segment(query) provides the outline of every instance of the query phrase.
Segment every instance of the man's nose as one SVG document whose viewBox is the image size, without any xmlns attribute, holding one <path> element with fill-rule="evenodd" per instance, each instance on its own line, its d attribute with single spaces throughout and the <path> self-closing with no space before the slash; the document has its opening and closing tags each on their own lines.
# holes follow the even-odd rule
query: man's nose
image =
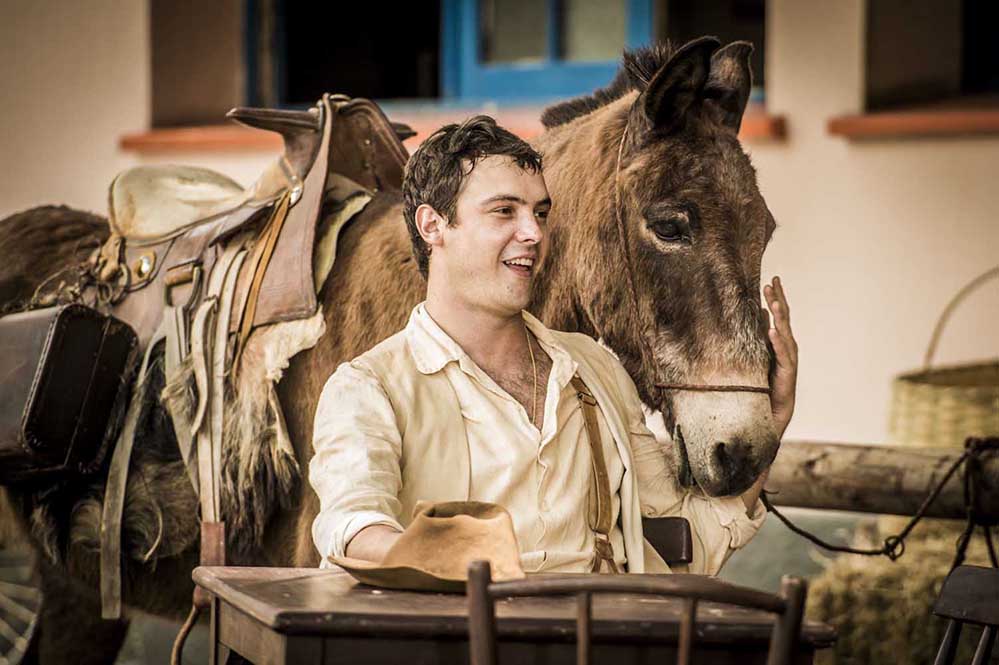
<svg viewBox="0 0 999 665">
<path fill-rule="evenodd" d="M 522 216 L 518 225 L 517 241 L 527 244 L 536 244 L 541 242 L 544 233 L 535 216 L 531 213 L 527 213 Z"/>
</svg>

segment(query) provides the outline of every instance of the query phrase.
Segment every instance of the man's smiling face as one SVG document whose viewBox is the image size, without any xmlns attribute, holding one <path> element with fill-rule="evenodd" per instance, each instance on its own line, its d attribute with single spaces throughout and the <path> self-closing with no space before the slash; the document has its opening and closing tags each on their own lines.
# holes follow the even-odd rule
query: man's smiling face
<svg viewBox="0 0 999 665">
<path fill-rule="evenodd" d="M 442 229 L 442 243 L 433 249 L 430 271 L 442 271 L 453 297 L 471 309 L 485 309 L 502 317 L 518 313 L 529 303 L 532 282 L 545 246 L 545 225 L 551 204 L 542 172 L 533 173 L 518 166 L 511 157 L 494 155 L 479 160 L 464 180 L 456 201 L 455 219 Z"/>
</svg>

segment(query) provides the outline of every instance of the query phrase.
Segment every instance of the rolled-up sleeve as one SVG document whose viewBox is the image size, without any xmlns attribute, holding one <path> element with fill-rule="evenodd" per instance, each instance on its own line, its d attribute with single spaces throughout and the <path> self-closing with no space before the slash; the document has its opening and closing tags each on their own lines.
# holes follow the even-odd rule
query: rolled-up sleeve
<svg viewBox="0 0 999 665">
<path fill-rule="evenodd" d="M 313 431 L 314 454 L 309 465 L 309 480 L 320 501 L 320 510 L 312 525 L 313 540 L 325 567 L 329 555 L 344 557 L 349 541 L 365 527 L 381 523 L 403 531 L 398 519 L 401 507 L 398 497 L 401 486 L 401 439 L 392 405 L 375 376 L 361 366 L 343 363 L 328 380 L 321 394 L 315 416 Z"/>
<path fill-rule="evenodd" d="M 709 497 L 698 492 L 680 487 L 676 477 L 670 451 L 664 448 L 645 424 L 645 417 L 637 391 L 623 367 L 619 367 L 619 381 L 628 409 L 628 423 L 633 461 L 637 478 L 641 509 L 645 517 L 668 517 L 677 516 L 686 518 L 691 526 L 693 545 L 693 559 L 686 570 L 674 569 L 678 572 L 685 572 L 716 575 L 733 552 L 748 543 L 761 527 L 767 513 L 759 499 L 751 515 L 747 514 L 745 504 L 741 497 Z"/>
</svg>

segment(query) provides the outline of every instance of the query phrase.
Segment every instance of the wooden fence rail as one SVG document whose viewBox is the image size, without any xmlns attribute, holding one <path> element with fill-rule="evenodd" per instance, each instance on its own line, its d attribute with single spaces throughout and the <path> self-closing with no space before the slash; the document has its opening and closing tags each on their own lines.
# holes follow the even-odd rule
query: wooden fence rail
<svg viewBox="0 0 999 665">
<path fill-rule="evenodd" d="M 912 515 L 964 450 L 958 449 L 938 449 L 856 444 L 841 444 L 794 441 L 784 441 L 765 486 L 774 505 L 901 515 Z M 981 492 L 977 504 L 978 513 L 993 521 L 999 520 L 999 450 L 990 450 L 982 454 Z M 965 518 L 964 477 L 966 469 L 965 464 L 950 479 L 927 513 L 930 517 Z"/>
</svg>

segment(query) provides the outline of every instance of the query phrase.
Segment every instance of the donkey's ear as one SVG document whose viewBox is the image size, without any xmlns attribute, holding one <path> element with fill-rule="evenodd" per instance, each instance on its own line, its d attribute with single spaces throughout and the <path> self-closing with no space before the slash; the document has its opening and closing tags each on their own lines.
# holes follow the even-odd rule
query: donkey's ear
<svg viewBox="0 0 999 665">
<path fill-rule="evenodd" d="M 749 60 L 754 48 L 751 43 L 743 41 L 735 41 L 716 51 L 711 58 L 710 73 L 705 89 L 705 99 L 709 107 L 716 109 L 720 119 L 723 124 L 738 132 L 749 97 L 752 84 L 752 75 Z"/>
<path fill-rule="evenodd" d="M 655 74 L 649 82 L 639 101 L 639 106 L 650 130 L 656 133 L 673 133 L 682 129 L 689 113 L 698 112 L 711 66 L 711 56 L 721 43 L 714 37 L 703 37 L 683 45 Z"/>
</svg>

